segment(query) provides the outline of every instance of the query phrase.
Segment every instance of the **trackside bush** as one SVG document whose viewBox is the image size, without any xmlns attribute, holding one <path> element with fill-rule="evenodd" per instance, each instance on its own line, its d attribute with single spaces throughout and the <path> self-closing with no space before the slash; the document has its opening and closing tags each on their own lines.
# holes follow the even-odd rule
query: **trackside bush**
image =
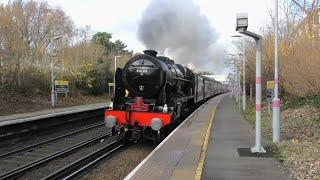
<svg viewBox="0 0 320 180">
<path fill-rule="evenodd" d="M 108 82 L 112 82 L 112 76 L 110 72 L 108 72 L 105 64 L 98 64 L 94 65 L 90 64 L 87 64 L 80 68 L 77 79 L 76 86 L 80 91 L 81 93 L 85 94 L 89 94 L 96 95 L 104 93 L 108 88 Z"/>
</svg>

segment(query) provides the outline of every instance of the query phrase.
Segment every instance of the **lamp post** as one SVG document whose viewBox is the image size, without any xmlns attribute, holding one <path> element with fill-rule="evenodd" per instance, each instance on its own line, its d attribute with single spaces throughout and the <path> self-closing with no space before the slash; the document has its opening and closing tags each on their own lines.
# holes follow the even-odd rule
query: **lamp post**
<svg viewBox="0 0 320 180">
<path fill-rule="evenodd" d="M 0 63 L 1 73 L 1 85 L 5 84 L 4 83 L 3 70 L 4 63 L 3 62 L 3 58 L 1 55 L 0 59 Z"/>
<path fill-rule="evenodd" d="M 244 47 L 244 37 L 239 35 L 234 35 L 230 37 L 232 37 L 240 38 L 241 37 L 242 39 L 242 74 L 243 78 L 242 87 L 242 108 L 244 112 L 246 108 L 246 90 L 245 75 L 246 75 L 245 70 L 245 65 L 244 50 L 245 52 Z"/>
<path fill-rule="evenodd" d="M 116 89 L 115 88 L 115 78 L 117 66 L 117 58 L 120 58 L 120 56 L 115 56 L 114 61 L 114 94 Z"/>
<path fill-rule="evenodd" d="M 278 49 L 278 0 L 275 0 L 275 53 L 274 51 L 275 58 L 274 85 L 275 83 L 274 90 L 274 97 L 272 106 L 273 108 L 273 119 L 272 123 L 273 133 L 273 142 L 274 142 L 278 143 L 280 140 L 280 102 L 278 88 L 279 90 L 279 71 L 278 66 L 279 68 Z"/>
<path fill-rule="evenodd" d="M 239 109 L 239 111 L 241 110 L 240 101 L 240 91 L 241 87 L 240 82 L 240 75 L 239 60 L 241 59 L 237 57 L 240 57 L 236 54 L 227 54 L 234 58 L 230 58 L 230 59 L 234 59 L 234 62 L 230 63 L 234 65 L 235 70 L 234 85 L 234 89 L 235 99 Z"/>
<path fill-rule="evenodd" d="M 228 55 L 230 56 L 230 60 L 232 60 L 231 63 L 234 67 L 235 69 L 235 73 L 233 77 L 234 77 L 233 80 L 233 95 L 239 108 L 239 112 L 241 108 L 240 103 L 240 74 L 239 65 L 239 61 L 238 57 L 240 57 L 236 54 L 233 54 L 229 53 Z"/>
<path fill-rule="evenodd" d="M 55 106 L 55 95 L 54 80 L 54 64 L 52 58 L 51 61 L 50 65 L 51 71 L 51 103 L 53 109 Z M 49 43 L 48 46 L 49 47 L 52 42 L 56 40 L 61 39 L 64 37 L 62 36 L 59 36 L 52 38 Z M 47 53 L 45 53 L 45 56 L 47 56 Z"/>
<path fill-rule="evenodd" d="M 254 38 L 254 39 L 256 43 L 256 111 L 255 132 L 256 130 L 255 137 L 255 145 L 251 150 L 252 153 L 264 153 L 266 152 L 262 146 L 261 145 L 261 107 L 262 109 L 261 100 L 261 80 L 262 82 L 261 73 L 261 52 L 262 48 L 261 45 L 261 41 L 262 37 L 260 35 L 247 31 L 248 23 L 248 15 L 245 13 L 240 13 L 242 14 L 237 14 L 236 25 L 236 31 L 247 36 Z"/>
<path fill-rule="evenodd" d="M 238 108 L 239 112 L 241 109 L 241 105 L 240 107 L 241 102 L 240 97 L 241 97 L 241 93 L 239 92 L 241 92 L 240 77 L 240 67 L 239 65 L 240 57 L 238 54 L 236 57 L 236 63 L 237 79 L 237 96 Z"/>
</svg>

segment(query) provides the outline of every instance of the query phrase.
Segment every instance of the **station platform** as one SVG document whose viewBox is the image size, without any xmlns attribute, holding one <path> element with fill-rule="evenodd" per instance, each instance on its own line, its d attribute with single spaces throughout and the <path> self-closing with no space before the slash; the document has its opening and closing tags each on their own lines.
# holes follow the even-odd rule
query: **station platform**
<svg viewBox="0 0 320 180">
<path fill-rule="evenodd" d="M 100 103 L 84 105 L 76 106 L 61 108 L 57 108 L 39 111 L 32 112 L 28 113 L 15 114 L 6 116 L 0 116 L 0 127 L 3 126 L 14 124 L 22 123 L 30 121 L 34 121 L 43 119 L 48 118 L 66 115 L 76 113 L 82 112 L 95 110 L 105 108 L 110 106 L 110 102 L 106 103 Z"/>
<path fill-rule="evenodd" d="M 134 169 L 128 175 L 125 179 L 206 179 L 274 179 L 288 179 L 285 171 L 279 162 L 275 159 L 264 157 L 251 157 L 241 153 L 243 149 L 250 149 L 254 144 L 254 130 L 244 118 L 228 95 L 220 95 L 207 102 L 192 114 L 178 127 L 158 146 Z"/>
</svg>

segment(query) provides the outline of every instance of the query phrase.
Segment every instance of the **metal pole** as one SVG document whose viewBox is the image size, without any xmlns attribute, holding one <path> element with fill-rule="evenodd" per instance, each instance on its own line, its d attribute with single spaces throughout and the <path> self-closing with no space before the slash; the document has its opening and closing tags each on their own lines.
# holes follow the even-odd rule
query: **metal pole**
<svg viewBox="0 0 320 180">
<path fill-rule="evenodd" d="M 55 103 L 56 99 L 55 100 L 56 95 L 54 85 L 54 66 L 52 58 L 51 60 L 51 64 L 50 62 L 51 70 L 51 103 L 53 108 L 55 107 Z M 49 47 L 52 42 L 56 40 L 61 39 L 64 37 L 62 36 L 59 36 L 52 38 L 49 43 L 48 46 Z M 47 60 L 47 55 L 48 57 L 46 50 L 45 52 L 45 57 Z"/>
<path fill-rule="evenodd" d="M 252 97 L 253 91 L 252 84 L 250 84 L 250 101 L 252 102 L 253 101 Z"/>
<path fill-rule="evenodd" d="M 238 77 L 237 82 L 238 80 L 238 84 L 237 87 L 238 85 L 237 91 L 238 89 L 238 109 L 240 112 L 241 108 L 241 91 L 240 76 L 240 66 L 238 66 L 239 70 L 238 68 Z M 238 63 L 240 63 L 239 60 L 240 62 L 240 57 L 239 55 Z"/>
<path fill-rule="evenodd" d="M 246 30 L 247 29 L 241 29 L 237 30 L 241 33 L 254 38 L 256 43 L 256 90 L 255 88 L 256 94 L 256 118 L 255 127 L 256 132 L 255 143 L 255 147 L 251 148 L 251 152 L 254 153 L 265 153 L 265 151 L 263 147 L 261 145 L 261 107 L 262 109 L 261 102 L 261 80 L 262 82 L 261 73 L 261 52 L 262 48 L 261 44 L 261 36 L 259 35 Z"/>
<path fill-rule="evenodd" d="M 54 70 L 53 63 L 52 61 L 50 65 L 51 67 L 51 102 L 53 109 L 55 106 L 55 96 L 54 81 Z"/>
<path fill-rule="evenodd" d="M 244 112 L 246 109 L 246 91 L 245 76 L 246 78 L 245 74 L 246 76 L 245 69 L 245 62 L 244 51 L 245 53 L 244 44 L 244 37 L 242 37 L 243 43 L 242 48 L 243 46 L 242 59 L 243 64 L 242 62 L 243 68 L 242 66 L 243 72 L 243 84 L 242 88 L 243 86 L 242 93 L 242 108 Z"/>
<path fill-rule="evenodd" d="M 237 72 L 236 70 L 234 77 L 234 82 L 233 80 L 234 88 L 234 97 L 236 104 L 237 102 L 237 88 L 236 90 L 237 86 Z"/>
<path fill-rule="evenodd" d="M 239 104 L 239 100 L 238 85 L 238 60 L 236 63 L 236 78 L 235 82 L 236 94 L 236 98 L 237 106 Z"/>
<path fill-rule="evenodd" d="M 275 70 L 274 81 L 275 85 L 274 89 L 274 93 L 273 106 L 272 104 L 273 110 L 273 125 L 272 123 L 273 131 L 273 142 L 274 142 L 278 143 L 280 140 L 280 100 L 278 96 L 279 94 L 278 90 L 279 88 L 279 71 L 278 66 L 279 68 L 278 49 L 278 0 L 275 0 L 275 53 L 274 51 L 275 57 Z"/>
<path fill-rule="evenodd" d="M 5 84 L 4 83 L 4 79 L 3 74 L 4 71 L 3 70 L 4 63 L 3 62 L 3 58 L 2 55 L 0 60 L 1 74 L 1 85 Z"/>
<path fill-rule="evenodd" d="M 255 147 L 251 148 L 251 152 L 255 153 L 260 152 L 265 152 L 264 148 L 261 145 L 261 107 L 262 109 L 261 100 L 261 80 L 262 82 L 261 73 L 261 41 L 260 37 L 255 39 L 256 43 L 256 121 L 255 126 L 256 132 L 255 143 Z"/>
<path fill-rule="evenodd" d="M 234 76 L 232 73 L 231 81 L 231 85 L 232 95 L 232 99 L 234 99 Z"/>
<path fill-rule="evenodd" d="M 233 97 L 236 103 L 237 100 L 236 91 L 236 74 L 234 74 L 233 79 Z"/>
<path fill-rule="evenodd" d="M 234 94 L 233 85 L 233 74 L 232 74 L 230 79 L 231 83 L 231 93 L 232 91 L 231 96 L 233 98 L 234 98 Z"/>
</svg>

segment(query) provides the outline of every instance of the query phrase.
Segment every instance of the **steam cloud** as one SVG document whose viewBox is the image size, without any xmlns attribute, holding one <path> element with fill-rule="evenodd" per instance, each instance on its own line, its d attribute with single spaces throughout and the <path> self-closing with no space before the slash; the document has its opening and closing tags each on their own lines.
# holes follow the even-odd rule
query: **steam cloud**
<svg viewBox="0 0 320 180">
<path fill-rule="evenodd" d="M 202 71 L 209 71 L 217 74 L 224 71 L 223 54 L 223 48 L 217 45 L 216 43 L 218 36 L 214 28 L 211 27 L 207 19 L 201 12 L 199 7 L 191 0 L 152 0 L 144 12 L 138 28 L 138 38 L 147 48 L 156 50 L 161 54 L 165 54 L 172 58 L 178 63 L 190 66 Z"/>
</svg>

